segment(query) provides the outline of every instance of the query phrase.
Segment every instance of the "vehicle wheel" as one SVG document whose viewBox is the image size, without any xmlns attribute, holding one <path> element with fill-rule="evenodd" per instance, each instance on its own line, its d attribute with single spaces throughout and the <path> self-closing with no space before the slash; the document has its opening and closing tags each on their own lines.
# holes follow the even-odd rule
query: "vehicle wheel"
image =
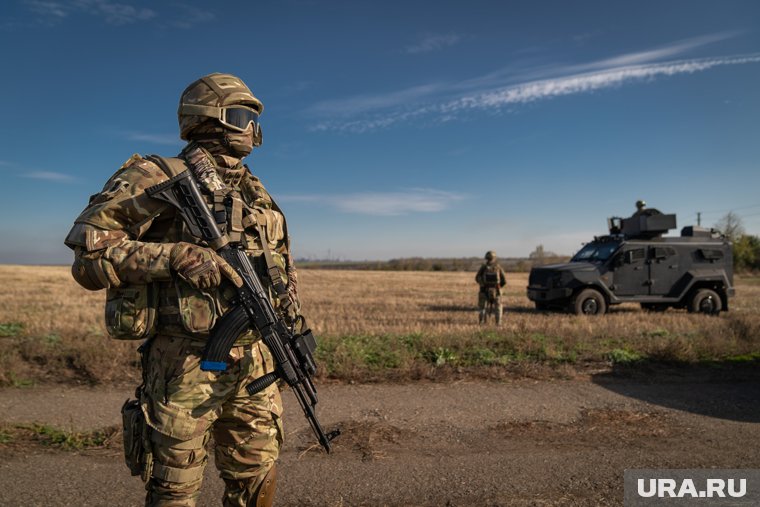
<svg viewBox="0 0 760 507">
<path fill-rule="evenodd" d="M 669 304 L 659 303 L 641 303 L 641 308 L 646 311 L 657 312 L 664 312 L 669 308 Z"/>
<path fill-rule="evenodd" d="M 688 307 L 690 312 L 697 313 L 701 313 L 713 315 L 718 314 L 722 309 L 722 301 L 718 294 L 714 291 L 709 289 L 700 289 L 694 295 Z"/>
<path fill-rule="evenodd" d="M 604 298 L 599 291 L 592 289 L 585 289 L 578 294 L 575 299 L 573 305 L 573 310 L 576 315 L 603 315 L 606 311 L 606 303 Z"/>
</svg>

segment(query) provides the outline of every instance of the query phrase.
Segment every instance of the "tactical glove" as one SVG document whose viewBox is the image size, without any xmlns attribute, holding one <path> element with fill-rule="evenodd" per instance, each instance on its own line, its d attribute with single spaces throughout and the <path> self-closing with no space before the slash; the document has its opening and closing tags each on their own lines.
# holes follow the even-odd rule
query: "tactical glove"
<svg viewBox="0 0 760 507">
<path fill-rule="evenodd" d="M 230 265 L 212 249 L 199 246 L 184 242 L 178 242 L 172 249 L 170 253 L 170 266 L 179 276 L 193 287 L 201 290 L 214 288 L 219 286 L 223 275 L 239 288 L 243 285 L 242 279 Z"/>
</svg>

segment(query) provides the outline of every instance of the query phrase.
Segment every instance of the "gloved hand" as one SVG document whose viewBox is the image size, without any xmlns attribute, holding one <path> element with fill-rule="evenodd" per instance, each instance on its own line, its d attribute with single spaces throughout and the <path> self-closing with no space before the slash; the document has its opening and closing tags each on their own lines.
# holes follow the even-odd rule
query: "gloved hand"
<svg viewBox="0 0 760 507">
<path fill-rule="evenodd" d="M 230 265 L 212 249 L 184 242 L 178 242 L 172 249 L 169 257 L 171 268 L 184 280 L 197 289 L 203 290 L 218 287 L 222 280 L 223 275 L 239 288 L 243 285 L 242 279 Z"/>
</svg>

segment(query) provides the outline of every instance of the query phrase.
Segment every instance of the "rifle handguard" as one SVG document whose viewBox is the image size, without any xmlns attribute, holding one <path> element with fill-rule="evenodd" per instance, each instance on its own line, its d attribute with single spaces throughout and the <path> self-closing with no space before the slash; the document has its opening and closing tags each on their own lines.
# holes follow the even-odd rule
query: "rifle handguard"
<svg viewBox="0 0 760 507">
<path fill-rule="evenodd" d="M 249 395 L 254 395 L 266 388 L 276 381 L 278 379 L 278 375 L 273 372 L 264 375 L 249 384 L 245 388 Z"/>
</svg>

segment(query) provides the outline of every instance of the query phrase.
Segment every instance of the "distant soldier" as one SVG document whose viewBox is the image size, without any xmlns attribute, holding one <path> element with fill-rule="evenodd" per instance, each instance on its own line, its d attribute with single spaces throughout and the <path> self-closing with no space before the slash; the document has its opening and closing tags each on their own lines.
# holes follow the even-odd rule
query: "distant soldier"
<svg viewBox="0 0 760 507">
<path fill-rule="evenodd" d="M 643 200 L 637 200 L 636 203 L 636 211 L 632 214 L 631 218 L 637 218 L 643 216 L 648 216 L 646 217 L 663 214 L 658 210 L 659 209 L 647 207 L 647 203 Z"/>
<path fill-rule="evenodd" d="M 639 216 L 645 214 L 646 210 L 646 202 L 643 200 L 637 200 L 635 205 L 636 207 L 636 211 L 632 216 L 634 217 Z"/>
<path fill-rule="evenodd" d="M 501 290 L 506 284 L 506 279 L 504 271 L 498 263 L 496 255 L 494 251 L 488 251 L 485 255 L 486 262 L 480 268 L 475 278 L 480 287 L 478 300 L 479 314 L 479 320 L 480 324 L 485 324 L 489 313 L 494 313 L 496 324 L 500 324 L 502 315 Z"/>
</svg>

